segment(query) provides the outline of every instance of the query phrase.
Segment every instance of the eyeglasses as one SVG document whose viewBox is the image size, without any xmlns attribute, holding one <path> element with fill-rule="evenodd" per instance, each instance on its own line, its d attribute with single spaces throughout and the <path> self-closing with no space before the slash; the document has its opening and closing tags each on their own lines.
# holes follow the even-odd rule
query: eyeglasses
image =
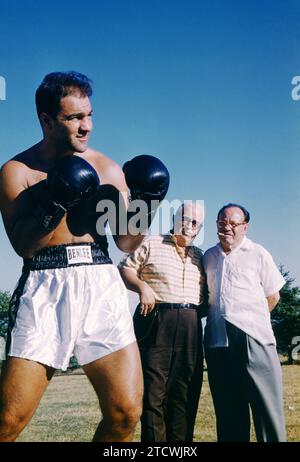
<svg viewBox="0 0 300 462">
<path fill-rule="evenodd" d="M 233 229 L 241 225 L 246 224 L 246 221 L 240 222 L 229 221 L 217 220 L 217 226 L 220 228 L 225 228 L 223 227 L 229 226 Z"/>
<path fill-rule="evenodd" d="M 183 216 L 182 219 L 182 224 L 183 222 L 187 223 L 191 223 L 193 227 L 201 227 L 202 225 L 202 223 L 198 221 L 187 216 Z"/>
</svg>

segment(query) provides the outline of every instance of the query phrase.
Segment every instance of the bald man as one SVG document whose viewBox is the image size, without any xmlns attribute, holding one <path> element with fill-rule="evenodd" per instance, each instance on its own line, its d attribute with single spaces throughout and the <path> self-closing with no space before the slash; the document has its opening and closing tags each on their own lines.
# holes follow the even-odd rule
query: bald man
<svg viewBox="0 0 300 462">
<path fill-rule="evenodd" d="M 139 294 L 140 301 L 134 317 L 136 334 L 141 354 L 145 387 L 142 418 L 141 419 L 141 441 L 146 442 L 173 442 L 192 441 L 195 421 L 202 383 L 203 358 L 202 349 L 202 331 L 201 316 L 204 310 L 204 280 L 202 266 L 202 251 L 191 244 L 203 226 L 204 214 L 202 206 L 195 202 L 181 205 L 173 219 L 173 228 L 168 234 L 149 237 L 136 251 L 128 255 L 119 265 L 119 270 L 127 288 Z"/>
</svg>

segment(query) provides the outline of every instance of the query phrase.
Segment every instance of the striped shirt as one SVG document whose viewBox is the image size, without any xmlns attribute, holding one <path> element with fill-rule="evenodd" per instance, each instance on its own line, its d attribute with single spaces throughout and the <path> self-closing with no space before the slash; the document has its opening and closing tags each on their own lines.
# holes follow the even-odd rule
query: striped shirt
<svg viewBox="0 0 300 462">
<path fill-rule="evenodd" d="M 119 264 L 119 268 L 128 268 L 134 270 L 140 279 L 144 281 L 151 287 L 154 292 L 157 303 L 163 302 L 176 303 L 192 303 L 198 305 L 203 302 L 203 289 L 205 278 L 202 266 L 202 257 L 203 255 L 202 250 L 194 246 L 188 247 L 187 256 L 184 258 L 178 253 L 176 244 L 171 234 L 148 236 L 137 250 L 127 255 Z"/>
</svg>

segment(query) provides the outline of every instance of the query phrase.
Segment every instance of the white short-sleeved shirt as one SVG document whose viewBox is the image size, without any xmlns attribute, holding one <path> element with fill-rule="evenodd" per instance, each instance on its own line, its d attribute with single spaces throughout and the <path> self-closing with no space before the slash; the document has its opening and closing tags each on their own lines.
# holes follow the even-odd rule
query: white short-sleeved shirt
<svg viewBox="0 0 300 462">
<path fill-rule="evenodd" d="M 276 343 L 271 324 L 270 314 L 266 297 L 278 292 L 286 282 L 274 262 L 269 252 L 261 246 L 244 237 L 240 245 L 227 255 L 219 244 L 207 250 L 203 259 L 203 263 L 206 274 L 209 293 L 209 306 L 205 336 L 205 345 L 210 348 L 229 346 L 225 326 L 225 319 L 239 328 L 258 341 L 263 344 Z"/>
</svg>

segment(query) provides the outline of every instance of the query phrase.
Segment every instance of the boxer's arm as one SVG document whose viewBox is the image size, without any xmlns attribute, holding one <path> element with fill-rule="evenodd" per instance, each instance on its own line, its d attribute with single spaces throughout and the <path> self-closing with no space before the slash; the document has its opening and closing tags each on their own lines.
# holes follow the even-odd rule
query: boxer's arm
<svg viewBox="0 0 300 462">
<path fill-rule="evenodd" d="M 15 161 L 10 161 L 1 168 L 0 175 L 0 204 L 1 212 L 5 228 L 9 239 L 14 249 L 18 255 L 24 258 L 30 258 L 40 249 L 46 246 L 52 238 L 54 231 L 49 232 L 43 228 L 34 216 L 34 206 L 29 197 L 29 191 L 26 182 L 26 167 L 20 163 Z"/>
<path fill-rule="evenodd" d="M 145 236 L 141 234 L 133 235 L 127 230 L 127 234 L 119 232 L 119 233 L 113 236 L 115 242 L 118 248 L 124 252 L 129 253 L 137 249 L 142 242 Z M 126 208 L 126 218 L 127 224 L 133 214 L 128 212 L 128 206 L 127 193 L 122 193 L 121 196 L 125 204 L 121 206 L 124 207 Z M 118 223 L 116 227 L 120 230 Z"/>
<path fill-rule="evenodd" d="M 111 199 L 115 206 L 115 212 L 109 217 L 108 221 L 112 230 L 117 231 L 113 233 L 113 238 L 118 248 L 124 252 L 128 253 L 134 251 L 142 242 L 145 236 L 140 234 L 135 235 L 129 234 L 127 226 L 128 222 L 132 216 L 132 214 L 128 213 L 128 191 L 123 172 L 120 166 L 114 162 L 110 160 L 105 167 L 105 174 L 100 176 L 105 180 L 106 184 L 102 184 L 100 189 L 101 193 L 100 198 Z M 121 222 L 123 217 L 125 217 L 125 229 Z"/>
</svg>

